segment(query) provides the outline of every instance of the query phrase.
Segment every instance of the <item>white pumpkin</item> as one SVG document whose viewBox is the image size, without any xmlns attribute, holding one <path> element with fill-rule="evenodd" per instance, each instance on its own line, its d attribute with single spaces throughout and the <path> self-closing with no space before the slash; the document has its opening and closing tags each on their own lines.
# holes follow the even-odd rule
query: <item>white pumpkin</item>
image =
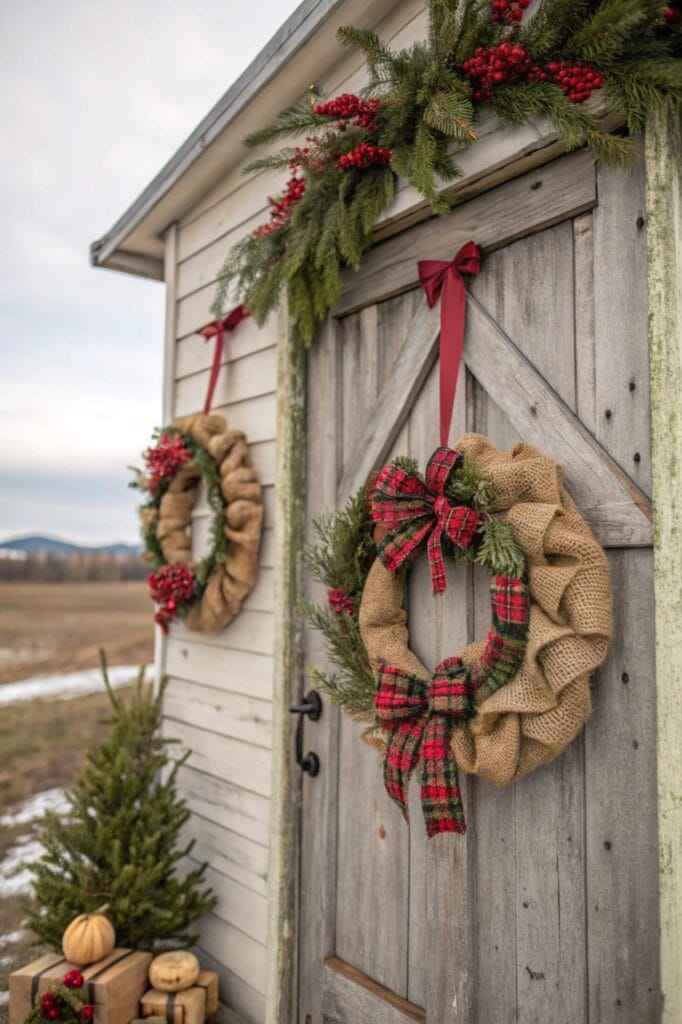
<svg viewBox="0 0 682 1024">
<path fill-rule="evenodd" d="M 110 920 L 105 916 L 105 912 L 109 907 L 105 906 L 91 913 L 79 915 L 68 926 L 63 934 L 62 945 L 64 956 L 69 962 L 82 967 L 97 962 L 109 955 L 114 948 L 116 939 L 114 928 Z"/>
<path fill-rule="evenodd" d="M 199 961 L 195 955 L 186 951 L 167 951 L 154 958 L 149 968 L 149 981 L 155 989 L 165 992 L 178 992 L 192 987 L 198 979 L 201 969 Z"/>
</svg>

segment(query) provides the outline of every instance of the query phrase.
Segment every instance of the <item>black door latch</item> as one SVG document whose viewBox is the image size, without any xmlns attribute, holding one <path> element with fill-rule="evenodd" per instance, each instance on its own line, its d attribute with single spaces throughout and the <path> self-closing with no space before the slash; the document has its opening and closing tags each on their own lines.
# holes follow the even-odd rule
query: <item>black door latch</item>
<svg viewBox="0 0 682 1024">
<path fill-rule="evenodd" d="M 303 716 L 308 716 L 311 721 L 318 721 L 322 713 L 322 701 L 317 691 L 311 690 L 306 695 L 302 703 L 289 705 L 290 713 L 299 715 L 296 733 L 295 745 L 296 761 L 303 771 L 314 777 L 319 773 L 320 767 L 319 757 L 311 750 L 307 755 L 303 756 Z"/>
</svg>

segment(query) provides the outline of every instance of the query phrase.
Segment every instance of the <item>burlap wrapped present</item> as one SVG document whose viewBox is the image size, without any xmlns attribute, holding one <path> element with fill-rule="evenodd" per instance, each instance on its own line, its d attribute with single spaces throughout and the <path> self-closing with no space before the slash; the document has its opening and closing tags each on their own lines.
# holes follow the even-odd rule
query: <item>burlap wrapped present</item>
<svg viewBox="0 0 682 1024">
<path fill-rule="evenodd" d="M 199 631 L 213 631 L 227 625 L 239 610 L 244 599 L 256 583 L 258 572 L 258 553 L 263 518 L 262 495 L 256 472 L 252 465 L 245 436 L 242 432 L 228 429 L 223 416 L 196 414 L 177 419 L 172 425 L 180 432 L 189 435 L 213 457 L 219 470 L 221 491 L 226 504 L 224 512 L 224 531 L 229 543 L 225 558 L 213 568 L 201 598 L 190 610 L 183 620 L 188 629 Z M 192 562 L 191 516 L 201 480 L 201 471 L 194 462 L 187 462 L 178 470 L 161 500 L 156 523 L 156 533 L 166 563 L 188 563 Z"/>
<path fill-rule="evenodd" d="M 605 658 L 611 636 L 612 602 L 608 566 L 602 550 L 565 489 L 561 469 L 549 456 L 521 442 L 502 453 L 482 435 L 466 434 L 455 446 L 474 469 L 490 476 L 496 497 L 492 510 L 511 524 L 528 561 L 531 602 L 529 636 L 523 664 L 512 681 L 478 704 L 474 716 L 453 726 L 452 751 L 459 767 L 501 787 L 556 757 L 577 734 L 591 711 L 590 676 Z M 403 608 L 405 580 L 402 574 L 393 575 L 377 558 L 368 574 L 360 609 L 360 633 L 374 668 L 381 660 L 424 678 L 431 675 L 410 650 L 406 613 Z M 466 665 L 482 654 L 484 643 L 473 643 L 459 653 Z M 372 740 L 381 743 L 381 736 L 374 730 Z"/>
</svg>

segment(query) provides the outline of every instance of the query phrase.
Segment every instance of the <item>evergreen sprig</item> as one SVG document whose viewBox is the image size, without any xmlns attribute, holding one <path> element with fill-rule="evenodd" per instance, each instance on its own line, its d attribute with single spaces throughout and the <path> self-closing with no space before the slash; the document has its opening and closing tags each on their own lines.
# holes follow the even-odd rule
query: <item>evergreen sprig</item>
<svg viewBox="0 0 682 1024">
<path fill-rule="evenodd" d="M 110 736 L 87 751 L 86 763 L 73 786 L 66 791 L 67 809 L 62 813 L 47 813 L 39 836 L 44 853 L 32 867 L 33 895 L 26 922 L 39 941 L 59 949 L 65 927 L 79 914 L 92 911 L 106 901 L 119 945 L 150 950 L 166 946 L 192 946 L 197 939 L 191 927 L 216 901 L 204 883 L 205 865 L 194 865 L 186 859 L 192 854 L 194 840 L 184 841 L 180 835 L 190 816 L 188 805 L 177 793 L 176 775 L 189 753 L 174 758 L 168 750 L 175 741 L 161 736 L 162 699 L 167 681 L 163 680 L 155 695 L 144 681 L 144 669 L 140 673 L 129 701 L 113 691 L 107 673 L 106 661 L 101 653 L 103 678 L 112 707 Z"/>
<path fill-rule="evenodd" d="M 376 221 L 393 200 L 396 175 L 410 181 L 438 215 L 449 211 L 446 187 L 462 174 L 452 153 L 477 141 L 477 102 L 463 66 L 477 48 L 486 50 L 508 40 L 519 44 L 534 62 L 587 65 L 603 78 L 607 104 L 632 134 L 641 128 L 649 112 L 682 100 L 682 18 L 665 21 L 666 0 L 544 0 L 521 27 L 491 20 L 490 0 L 427 0 L 429 20 L 427 39 L 395 52 L 370 28 L 346 26 L 339 31 L 340 42 L 358 47 L 365 56 L 369 81 L 362 95 L 379 101 L 375 125 L 362 127 L 349 121 L 341 127 L 314 109 L 317 96 L 314 92 L 280 114 L 273 124 L 251 134 L 245 141 L 251 147 L 312 136 L 323 159 L 303 165 L 305 188 L 290 217 L 270 232 L 251 234 L 233 246 L 221 271 L 212 313 L 222 317 L 232 291 L 262 325 L 286 288 L 296 338 L 305 345 L 311 345 L 320 322 L 338 301 L 343 267 L 360 268 L 362 256 L 372 242 Z M 502 123 L 516 125 L 540 114 L 549 120 L 566 151 L 587 147 L 601 164 L 625 165 L 632 156 L 631 139 L 606 129 L 588 104 L 572 102 L 556 82 L 520 80 L 492 87 L 488 99 Z M 391 151 L 389 166 L 339 167 L 338 158 L 363 142 Z M 301 166 L 296 146 L 284 146 L 280 151 L 259 156 L 246 167 L 247 173 Z"/>
</svg>

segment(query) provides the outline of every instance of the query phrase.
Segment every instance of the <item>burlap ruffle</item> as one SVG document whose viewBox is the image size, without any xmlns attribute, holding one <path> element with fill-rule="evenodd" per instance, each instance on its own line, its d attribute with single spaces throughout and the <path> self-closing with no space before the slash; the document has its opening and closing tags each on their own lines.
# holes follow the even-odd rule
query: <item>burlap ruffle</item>
<svg viewBox="0 0 682 1024">
<path fill-rule="evenodd" d="M 263 515 L 261 488 L 251 462 L 245 436 L 242 432 L 228 429 L 223 416 L 196 414 L 175 420 L 173 426 L 182 433 L 189 435 L 212 456 L 218 466 L 221 480 L 221 490 L 226 503 L 224 531 L 229 542 L 226 557 L 213 568 L 200 601 L 194 604 L 183 620 L 188 629 L 205 632 L 222 628 L 237 614 L 245 597 L 255 585 L 258 573 L 258 553 Z M 165 561 L 169 563 L 188 563 L 192 562 L 191 517 L 202 473 L 192 461 L 180 467 L 160 502 L 156 531 Z"/>
<path fill-rule="evenodd" d="M 502 453 L 482 435 L 466 434 L 455 446 L 474 469 L 489 475 L 495 490 L 494 510 L 513 526 L 515 535 L 528 560 L 531 602 L 529 636 L 523 665 L 513 680 L 483 701 L 469 721 L 456 723 L 451 746 L 459 767 L 501 787 L 558 756 L 577 734 L 591 711 L 590 675 L 604 660 L 611 635 L 612 603 L 608 566 L 602 550 L 565 489 L 561 469 L 549 456 L 521 442 Z M 368 575 L 359 612 L 361 635 L 373 667 L 380 660 L 427 678 L 431 675 L 410 650 L 406 614 L 403 609 L 404 576 L 392 575 L 377 558 Z M 459 653 L 467 665 L 482 653 L 484 643 L 473 643 Z"/>
</svg>

